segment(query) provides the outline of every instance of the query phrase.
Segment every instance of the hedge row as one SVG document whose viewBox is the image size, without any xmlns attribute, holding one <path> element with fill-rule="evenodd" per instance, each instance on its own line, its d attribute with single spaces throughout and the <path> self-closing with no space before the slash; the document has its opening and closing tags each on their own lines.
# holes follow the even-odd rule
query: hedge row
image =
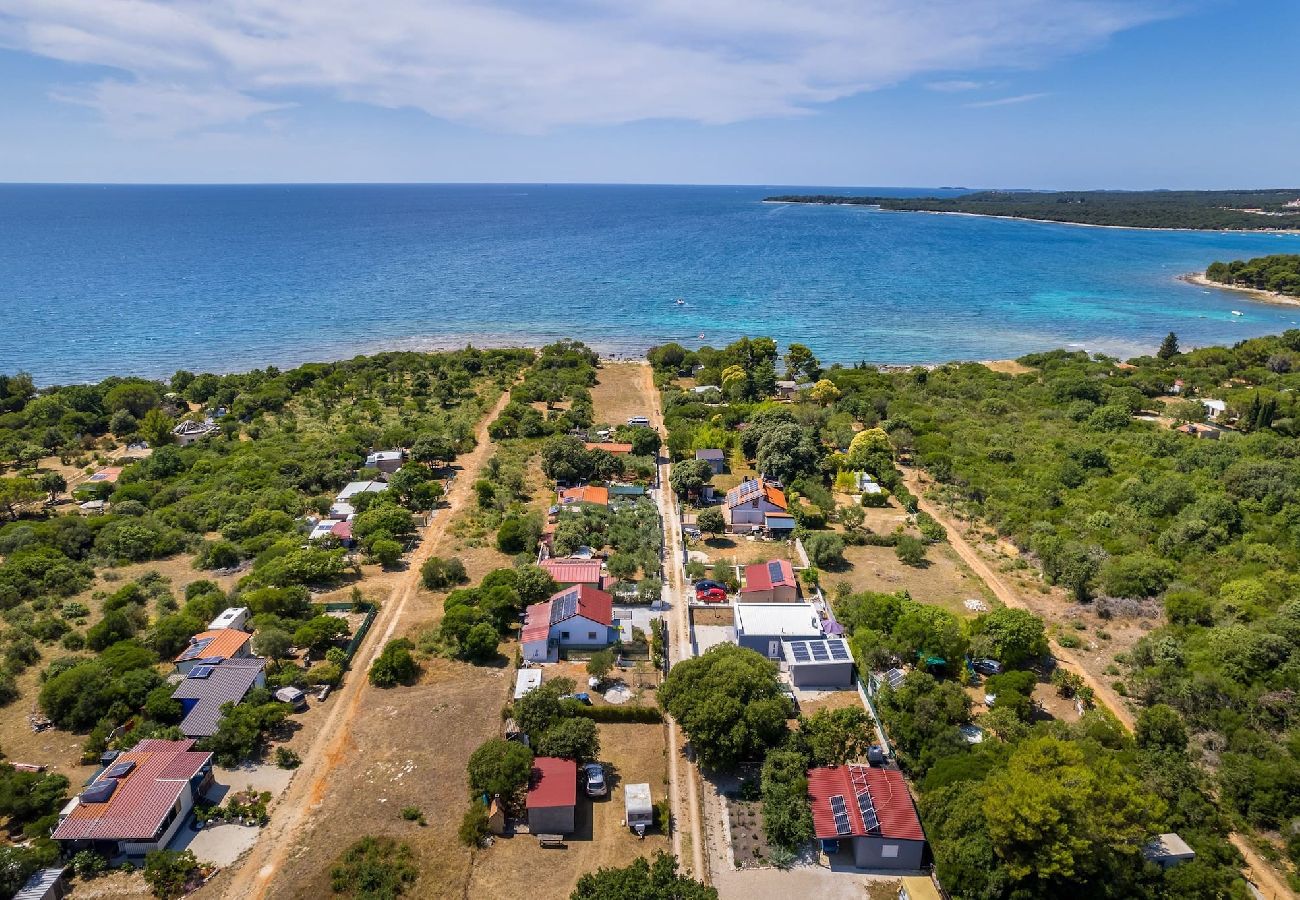
<svg viewBox="0 0 1300 900">
<path fill-rule="evenodd" d="M 657 707 L 644 705 L 616 706 L 590 706 L 580 705 L 575 710 L 576 715 L 598 722 L 609 723 L 636 723 L 651 724 L 663 722 L 663 714 Z"/>
</svg>

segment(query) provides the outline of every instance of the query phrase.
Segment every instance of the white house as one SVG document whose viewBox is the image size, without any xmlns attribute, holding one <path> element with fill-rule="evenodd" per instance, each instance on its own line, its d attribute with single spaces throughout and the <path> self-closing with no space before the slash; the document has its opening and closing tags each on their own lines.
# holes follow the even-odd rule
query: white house
<svg viewBox="0 0 1300 900">
<path fill-rule="evenodd" d="M 824 634 L 820 618 L 815 608 L 809 603 L 774 603 L 770 602 L 746 603 L 741 602 L 734 605 L 734 615 L 737 643 L 775 660 L 783 658 L 782 641 L 804 641 L 824 638 Z"/>
<path fill-rule="evenodd" d="M 330 510 L 331 517 L 343 519 L 348 519 L 355 514 L 356 510 L 349 501 L 354 497 L 362 493 L 371 492 L 380 492 L 388 490 L 388 484 L 381 481 L 358 481 L 347 484 L 337 496 Z"/>
<path fill-rule="evenodd" d="M 201 422 L 190 420 L 182 421 L 171 430 L 173 435 L 180 446 L 187 446 L 191 444 L 220 432 L 220 427 L 211 418 Z"/>
<path fill-rule="evenodd" d="M 793 522 L 788 512 L 788 504 L 784 492 L 779 488 L 761 478 L 742 481 L 740 485 L 728 491 L 723 506 L 723 513 L 728 531 L 742 533 L 769 526 L 778 529 L 784 528 L 787 523 L 792 528 Z"/>
<path fill-rule="evenodd" d="M 613 599 L 610 594 L 587 585 L 575 585 L 558 592 L 546 601 L 527 607 L 526 622 L 522 632 L 523 658 L 532 662 L 557 662 L 561 651 L 572 648 L 597 649 L 606 647 L 618 640 L 618 631 L 613 619 Z"/>
<path fill-rule="evenodd" d="M 1227 411 L 1227 407 L 1225 401 L 1207 398 L 1199 400 L 1206 409 L 1206 418 L 1211 421 L 1216 421 L 1222 417 Z"/>
</svg>

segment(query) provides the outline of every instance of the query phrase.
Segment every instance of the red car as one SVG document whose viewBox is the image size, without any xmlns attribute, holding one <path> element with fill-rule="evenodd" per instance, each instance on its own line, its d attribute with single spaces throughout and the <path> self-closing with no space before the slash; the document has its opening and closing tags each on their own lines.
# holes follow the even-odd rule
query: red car
<svg viewBox="0 0 1300 900">
<path fill-rule="evenodd" d="M 716 602 L 723 603 L 727 601 L 728 596 L 725 590 L 715 587 L 710 588 L 698 588 L 696 592 L 697 601 L 706 602 Z"/>
</svg>

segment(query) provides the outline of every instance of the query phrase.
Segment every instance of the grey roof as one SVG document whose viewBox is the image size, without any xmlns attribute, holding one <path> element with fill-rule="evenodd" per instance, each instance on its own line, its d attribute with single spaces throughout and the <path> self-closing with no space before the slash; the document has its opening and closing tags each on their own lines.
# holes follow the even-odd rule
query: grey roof
<svg viewBox="0 0 1300 900">
<path fill-rule="evenodd" d="M 215 665 L 200 667 L 211 671 L 206 677 L 188 677 L 181 681 L 172 695 L 173 699 L 197 701 L 181 721 L 180 728 L 183 734 L 191 738 L 211 736 L 216 733 L 221 717 L 221 706 L 227 702 L 239 703 L 254 685 L 262 670 L 264 662 L 261 658 L 225 659 Z"/>
<path fill-rule="evenodd" d="M 1194 851 L 1177 833 L 1165 833 L 1153 837 L 1144 848 L 1143 855 L 1148 859 L 1155 861 L 1166 859 L 1190 858 L 1196 856 Z"/>
<path fill-rule="evenodd" d="M 45 900 L 49 897 L 62 895 L 62 892 L 52 894 L 51 889 L 62 879 L 65 871 L 64 867 L 52 867 L 38 870 L 31 875 L 20 890 L 13 896 L 13 900 Z"/>
<path fill-rule="evenodd" d="M 716 460 L 720 461 L 724 459 L 724 452 L 720 449 L 702 449 L 696 451 L 696 459 L 709 460 Z"/>
</svg>

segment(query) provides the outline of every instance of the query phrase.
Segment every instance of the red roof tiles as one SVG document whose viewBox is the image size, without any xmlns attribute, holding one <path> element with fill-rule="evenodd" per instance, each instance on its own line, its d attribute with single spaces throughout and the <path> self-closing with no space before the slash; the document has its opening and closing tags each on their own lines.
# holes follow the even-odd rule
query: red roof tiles
<svg viewBox="0 0 1300 900">
<path fill-rule="evenodd" d="M 543 561 L 540 565 L 547 572 L 560 584 L 588 584 L 599 586 L 601 582 L 601 562 L 597 560 L 585 560 L 561 558 L 552 558 Z"/>
<path fill-rule="evenodd" d="M 526 804 L 528 809 L 571 806 L 576 805 L 577 793 L 577 774 L 576 763 L 572 760 L 549 757 L 538 757 L 533 760 L 533 764 Z"/>
<path fill-rule="evenodd" d="M 59 824 L 51 836 L 56 840 L 147 841 L 153 839 L 175 803 L 189 789 L 189 781 L 211 762 L 212 754 L 192 750 L 194 740 L 171 741 L 149 739 L 139 742 L 135 749 L 118 757 L 115 763 L 136 762 L 134 769 L 118 780 L 118 787 L 107 801 L 98 803 L 80 802 Z M 96 783 L 104 780 L 102 772 Z"/>
<path fill-rule="evenodd" d="M 808 788 L 817 839 L 834 839 L 852 836 L 876 836 L 893 839 L 924 841 L 925 835 L 905 780 L 899 770 L 851 764 L 809 770 Z M 879 831 L 868 832 L 860 812 L 856 797 L 865 786 L 879 821 Z M 830 798 L 836 795 L 844 797 L 851 830 L 851 835 L 838 834 L 830 805 Z"/>
<path fill-rule="evenodd" d="M 251 638 L 251 634 L 238 629 L 225 628 L 206 631 L 195 635 L 190 640 L 190 645 L 176 657 L 176 663 L 188 659 L 193 659 L 214 657 L 229 658 L 238 654 Z M 210 639 L 204 647 L 197 654 L 191 651 L 195 644 L 206 639 Z"/>
</svg>

